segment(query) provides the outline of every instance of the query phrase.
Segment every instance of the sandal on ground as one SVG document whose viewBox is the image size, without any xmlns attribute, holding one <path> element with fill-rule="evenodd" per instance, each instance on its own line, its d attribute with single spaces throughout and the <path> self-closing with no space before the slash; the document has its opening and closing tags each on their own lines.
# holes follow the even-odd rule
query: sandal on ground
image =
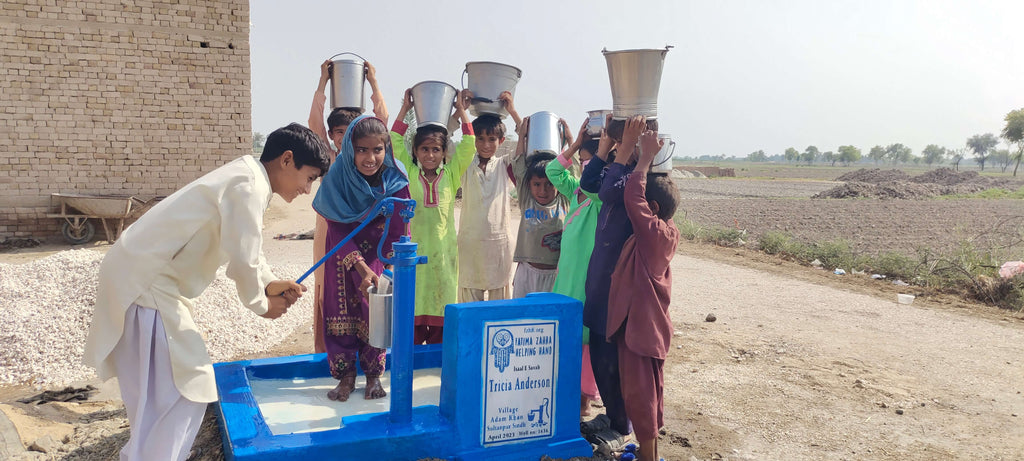
<svg viewBox="0 0 1024 461">
<path fill-rule="evenodd" d="M 597 446 L 597 451 L 605 456 L 610 457 L 617 452 L 621 452 L 627 442 L 625 436 L 610 428 L 606 428 L 596 433 L 586 436 L 586 439 Z"/>
<path fill-rule="evenodd" d="M 580 432 L 585 435 L 594 434 L 602 430 L 610 427 L 611 421 L 605 414 L 598 414 L 595 418 L 580 423 Z"/>
</svg>

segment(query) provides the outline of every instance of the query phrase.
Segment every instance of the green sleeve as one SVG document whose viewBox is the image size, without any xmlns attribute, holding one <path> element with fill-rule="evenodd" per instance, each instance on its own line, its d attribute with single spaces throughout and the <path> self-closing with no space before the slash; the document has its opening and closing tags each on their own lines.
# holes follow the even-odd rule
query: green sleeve
<svg viewBox="0 0 1024 461">
<path fill-rule="evenodd" d="M 452 164 L 453 170 L 456 174 L 457 182 L 461 188 L 461 178 L 472 163 L 473 157 L 476 152 L 475 145 L 475 135 L 464 135 L 456 147 L 455 154 L 452 159 Z"/>
<path fill-rule="evenodd" d="M 394 131 L 390 131 L 393 152 L 395 159 L 403 164 L 409 173 L 413 167 L 412 158 L 407 151 L 404 140 L 404 136 Z"/>
<path fill-rule="evenodd" d="M 548 178 L 559 193 L 567 197 L 572 197 L 579 185 L 579 179 L 572 175 L 561 163 L 557 157 L 546 165 L 546 172 Z"/>
</svg>

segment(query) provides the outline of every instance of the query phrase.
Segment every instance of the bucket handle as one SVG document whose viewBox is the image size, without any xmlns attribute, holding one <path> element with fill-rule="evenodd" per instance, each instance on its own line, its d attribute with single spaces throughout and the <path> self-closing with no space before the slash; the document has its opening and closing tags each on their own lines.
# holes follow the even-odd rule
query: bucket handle
<svg viewBox="0 0 1024 461">
<path fill-rule="evenodd" d="M 558 127 L 559 135 L 560 139 L 560 143 L 559 150 L 563 150 L 568 143 L 568 138 L 567 133 L 563 124 L 559 120 Z"/>
<path fill-rule="evenodd" d="M 653 164 L 652 167 L 655 166 L 659 166 L 669 161 L 673 158 L 674 152 L 674 150 L 676 146 L 676 142 L 672 139 L 669 143 L 671 148 L 670 149 L 670 153 L 668 157 L 660 162 L 656 164 Z"/>
<path fill-rule="evenodd" d="M 328 58 L 329 61 L 332 61 L 332 69 L 333 67 L 333 62 L 334 58 L 339 56 L 346 55 L 346 54 L 355 56 L 362 60 L 364 63 L 364 68 L 363 72 L 365 77 L 366 72 L 365 68 L 365 64 L 367 60 L 361 56 L 355 53 L 351 52 L 342 52 Z"/>
<path fill-rule="evenodd" d="M 346 54 L 355 56 L 362 60 L 366 63 L 367 60 L 361 56 L 353 52 L 343 52 L 334 55 L 327 59 L 334 61 L 333 60 L 334 58 L 338 56 L 346 55 Z"/>
<path fill-rule="evenodd" d="M 481 97 L 475 95 L 471 99 L 472 103 L 493 103 L 497 101 L 495 101 L 489 98 Z M 464 90 L 466 89 L 466 82 L 465 80 L 468 73 L 468 68 L 464 68 L 464 70 L 460 78 L 461 89 Z"/>
</svg>

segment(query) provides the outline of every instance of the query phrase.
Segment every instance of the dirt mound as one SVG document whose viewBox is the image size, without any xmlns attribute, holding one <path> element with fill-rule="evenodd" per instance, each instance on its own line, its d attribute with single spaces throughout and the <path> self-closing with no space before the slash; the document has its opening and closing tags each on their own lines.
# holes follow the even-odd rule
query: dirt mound
<svg viewBox="0 0 1024 461">
<path fill-rule="evenodd" d="M 882 184 L 877 184 L 865 182 L 849 182 L 826 191 L 816 194 L 811 198 L 865 198 L 888 199 L 921 199 L 937 195 L 937 186 L 929 184 L 917 184 L 904 181 L 895 181 Z"/>
<path fill-rule="evenodd" d="M 994 178 L 982 176 L 976 171 L 957 172 L 950 168 L 943 167 L 913 177 L 900 170 L 892 169 L 861 169 L 842 175 L 835 179 L 846 183 L 832 189 L 816 194 L 811 198 L 865 198 L 888 199 L 921 199 L 944 195 L 972 194 L 991 188 L 1015 189 L 1021 186 L 1022 181 L 1005 178 Z"/>
<path fill-rule="evenodd" d="M 887 182 L 900 181 L 907 181 L 911 177 L 901 170 L 893 169 L 881 169 L 877 168 L 871 169 L 861 168 L 861 169 L 844 174 L 837 178 L 836 181 L 843 182 L 855 182 L 875 184 L 879 184 Z"/>
<path fill-rule="evenodd" d="M 957 172 L 952 169 L 947 167 L 942 167 L 911 178 L 909 180 L 916 183 L 924 183 L 937 184 L 949 186 L 966 183 L 977 182 L 989 182 L 987 178 L 981 177 L 978 172 L 974 171 Z"/>
</svg>

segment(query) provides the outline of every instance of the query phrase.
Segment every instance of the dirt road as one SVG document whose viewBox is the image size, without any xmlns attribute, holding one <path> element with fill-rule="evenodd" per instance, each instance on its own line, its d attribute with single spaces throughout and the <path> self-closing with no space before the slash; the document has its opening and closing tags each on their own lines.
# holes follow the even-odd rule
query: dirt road
<svg viewBox="0 0 1024 461">
<path fill-rule="evenodd" d="M 792 460 L 849 459 L 865 460 L 1024 459 L 1024 316 L 987 307 L 920 297 L 911 305 L 896 305 L 896 288 L 887 283 L 839 276 L 782 262 L 743 250 L 729 250 L 684 243 L 673 263 L 673 317 L 678 331 L 666 368 L 666 433 L 662 440 L 663 454 L 667 460 L 741 459 Z M 54 432 L 58 447 L 50 456 L 39 453 L 15 455 L 13 459 L 110 459 L 127 437 L 127 425 L 115 391 L 106 391 L 100 401 L 87 404 L 49 404 L 32 407 L 12 402 L 33 391 L 26 389 L 0 389 L 1 409 L 19 408 L 12 417 L 26 446 L 37 436 Z M 273 264 L 305 263 L 311 255 L 311 241 L 269 240 L 276 233 L 301 232 L 312 226 L 306 202 L 287 206 L 275 201 L 268 216 L 266 254 Z M 310 326 L 303 326 L 267 355 L 306 354 L 311 348 Z M 196 443 L 207 447 L 201 459 L 221 459 L 215 425 L 209 420 Z M 0 256 L 0 262 L 24 261 L 32 258 L 24 254 Z M 717 322 L 705 322 L 707 313 L 715 313 Z"/>
<path fill-rule="evenodd" d="M 895 290 L 888 284 L 865 288 L 864 284 L 847 286 L 834 275 L 775 262 L 753 263 L 746 257 L 745 267 L 702 258 L 728 252 L 691 248 L 703 257 L 678 254 L 673 265 L 674 289 L 672 315 L 679 333 L 666 367 L 666 408 L 670 459 L 712 458 L 716 453 L 726 459 L 900 459 L 1024 459 L 1024 322 L 1021 317 L 983 307 L 948 307 L 919 297 L 912 306 L 896 304 Z M 718 321 L 705 322 L 705 314 L 714 312 Z"/>
</svg>

